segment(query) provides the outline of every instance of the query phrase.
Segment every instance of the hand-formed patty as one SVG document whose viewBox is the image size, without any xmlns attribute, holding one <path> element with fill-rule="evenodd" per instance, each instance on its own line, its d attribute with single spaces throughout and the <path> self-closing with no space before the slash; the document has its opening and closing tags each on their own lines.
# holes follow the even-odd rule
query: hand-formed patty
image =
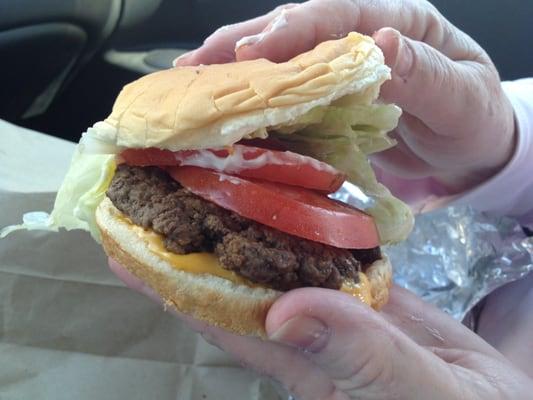
<svg viewBox="0 0 533 400">
<path fill-rule="evenodd" d="M 226 210 L 193 194 L 176 182 L 163 170 L 153 167 L 131 167 L 123 164 L 118 167 L 107 193 L 113 204 L 136 224 L 162 234 L 167 250 L 179 254 L 198 252 L 214 252 L 223 268 L 234 271 L 252 281 L 280 290 L 287 290 L 298 287 L 313 286 L 340 289 L 344 277 L 358 281 L 357 272 L 380 257 L 379 249 L 349 251 L 313 242 L 284 233 L 242 217 L 231 211 Z"/>
</svg>

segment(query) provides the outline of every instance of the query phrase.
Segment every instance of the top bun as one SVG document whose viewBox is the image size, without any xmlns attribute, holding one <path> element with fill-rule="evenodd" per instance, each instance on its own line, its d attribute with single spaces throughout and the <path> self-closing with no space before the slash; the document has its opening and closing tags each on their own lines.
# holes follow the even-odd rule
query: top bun
<svg viewBox="0 0 533 400">
<path fill-rule="evenodd" d="M 365 93 L 370 102 L 377 98 L 380 85 L 390 77 L 390 70 L 384 63 L 383 54 L 370 37 L 351 32 L 346 38 L 321 43 L 314 49 L 283 63 L 275 63 L 264 59 L 216 65 L 179 67 L 153 73 L 125 86 L 117 98 L 110 116 L 103 122 L 97 123 L 93 129 L 97 136 L 106 142 L 130 148 L 155 147 L 172 150 L 194 149 L 230 145 L 268 127 L 288 123 L 316 106 L 329 104 L 333 101 L 349 94 Z"/>
</svg>

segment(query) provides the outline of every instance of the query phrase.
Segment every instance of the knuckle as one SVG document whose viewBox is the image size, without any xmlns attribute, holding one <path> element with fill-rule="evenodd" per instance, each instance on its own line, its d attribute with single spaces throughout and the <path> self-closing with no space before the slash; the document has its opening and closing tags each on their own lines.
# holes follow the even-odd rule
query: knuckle
<svg viewBox="0 0 533 400">
<path fill-rule="evenodd" d="M 393 356 L 399 352 L 396 336 L 382 326 L 370 329 L 371 336 L 369 345 L 364 347 L 360 346 L 357 352 L 346 352 L 343 356 L 341 362 L 346 366 L 343 375 L 338 377 L 337 386 L 341 389 L 349 391 L 353 391 L 377 385 L 381 386 L 386 385 L 391 387 L 394 383 L 393 362 Z"/>
<path fill-rule="evenodd" d="M 406 51 L 410 51 L 412 60 L 409 67 L 405 72 L 403 76 L 405 82 L 413 82 L 418 86 L 434 89 L 449 88 L 453 85 L 457 85 L 457 77 L 459 74 L 451 63 L 452 62 L 435 49 L 424 43 L 412 43 L 406 40 Z M 420 101 L 425 101 L 421 97 Z"/>
</svg>

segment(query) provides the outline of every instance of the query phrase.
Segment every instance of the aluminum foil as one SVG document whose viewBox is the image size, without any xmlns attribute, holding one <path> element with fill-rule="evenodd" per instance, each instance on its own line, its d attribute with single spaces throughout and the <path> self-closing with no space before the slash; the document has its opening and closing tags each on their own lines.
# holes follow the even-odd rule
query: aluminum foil
<svg viewBox="0 0 533 400">
<path fill-rule="evenodd" d="M 375 201 L 374 198 L 367 196 L 358 186 L 353 184 L 349 182 L 344 182 L 341 188 L 337 191 L 329 195 L 330 198 L 349 204 L 361 210 L 365 210 L 375 205 Z"/>
<path fill-rule="evenodd" d="M 417 216 L 414 229 L 407 241 L 401 244 L 384 249 L 391 259 L 395 272 L 395 282 L 434 304 L 457 319 L 462 320 L 469 311 L 482 299 L 500 286 L 526 276 L 533 268 L 533 238 L 527 238 L 519 224 L 512 219 L 491 217 L 467 207 L 452 207 Z"/>
<path fill-rule="evenodd" d="M 470 310 L 487 295 L 499 287 L 523 277 L 533 270 L 533 238 L 527 238 L 519 224 L 514 219 L 491 217 L 467 207 L 450 207 L 417 216 L 415 226 L 407 241 L 384 249 L 391 260 L 394 270 L 394 279 L 397 284 L 410 290 L 459 320 L 463 320 Z M 364 210 L 374 205 L 374 199 L 365 195 L 357 186 L 345 182 L 340 190 L 330 195 L 330 197 L 350 204 L 360 209 Z"/>
</svg>

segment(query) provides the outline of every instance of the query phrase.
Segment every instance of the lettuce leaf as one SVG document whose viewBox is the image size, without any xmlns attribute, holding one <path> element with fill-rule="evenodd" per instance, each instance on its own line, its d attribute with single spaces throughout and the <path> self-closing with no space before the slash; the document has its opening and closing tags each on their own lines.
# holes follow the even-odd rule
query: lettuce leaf
<svg viewBox="0 0 533 400">
<path fill-rule="evenodd" d="M 31 212 L 23 215 L 23 224 L 3 228 L 0 232 L 0 237 L 4 237 L 11 232 L 23 229 L 57 231 L 60 227 L 68 230 L 79 229 L 89 231 L 95 240 L 100 241 L 100 233 L 95 222 L 95 210 L 102 200 L 114 174 L 115 168 L 115 155 L 92 154 L 82 153 L 78 145 L 74 153 L 69 170 L 57 194 L 53 210 L 50 215 L 44 212 Z"/>
<path fill-rule="evenodd" d="M 400 200 L 394 197 L 386 187 L 378 182 L 367 156 L 373 153 L 385 150 L 395 145 L 395 141 L 387 136 L 388 132 L 396 127 L 402 110 L 392 105 L 374 104 L 352 105 L 348 107 L 332 106 L 318 107 L 310 112 L 310 116 L 305 116 L 284 127 L 278 128 L 276 136 L 287 144 L 290 150 L 322 160 L 348 174 L 348 181 L 360 187 L 364 193 L 374 200 L 373 205 L 364 211 L 373 216 L 377 226 L 382 244 L 390 244 L 404 240 L 411 231 L 414 221 L 410 208 Z"/>
</svg>

